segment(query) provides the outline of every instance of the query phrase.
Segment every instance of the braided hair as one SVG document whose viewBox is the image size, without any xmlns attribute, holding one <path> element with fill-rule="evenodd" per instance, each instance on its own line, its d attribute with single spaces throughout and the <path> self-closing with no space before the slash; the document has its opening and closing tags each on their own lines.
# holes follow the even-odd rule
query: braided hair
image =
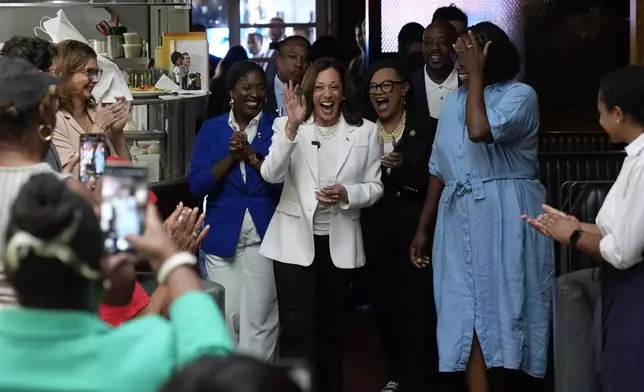
<svg viewBox="0 0 644 392">
<path fill-rule="evenodd" d="M 89 309 L 88 297 L 90 281 L 100 276 L 100 260 L 103 254 L 103 240 L 97 218 L 90 204 L 81 196 L 69 189 L 66 184 L 52 173 L 34 175 L 21 189 L 13 206 L 6 234 L 4 264 L 8 279 L 16 292 L 20 305 L 27 307 L 54 309 Z"/>
</svg>

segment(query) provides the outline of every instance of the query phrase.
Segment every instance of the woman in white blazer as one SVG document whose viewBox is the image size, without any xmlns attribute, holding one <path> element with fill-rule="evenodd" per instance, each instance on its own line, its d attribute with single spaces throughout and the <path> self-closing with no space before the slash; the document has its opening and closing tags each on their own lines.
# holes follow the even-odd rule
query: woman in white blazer
<svg viewBox="0 0 644 392">
<path fill-rule="evenodd" d="M 298 89 L 291 84 L 285 87 L 285 104 L 288 116 L 276 119 L 273 128 L 273 138 L 269 153 L 261 167 L 262 177 L 269 183 L 284 183 L 281 199 L 270 223 L 260 250 L 261 254 L 275 261 L 274 271 L 278 297 L 280 325 L 280 356 L 288 358 L 305 358 L 316 368 L 318 392 L 342 392 L 342 376 L 341 317 L 353 270 L 364 265 L 365 260 L 360 222 L 360 209 L 373 205 L 383 195 L 379 138 L 374 123 L 362 119 L 359 114 L 356 90 L 342 63 L 336 60 L 323 58 L 313 63 L 303 79 L 300 97 L 294 92 Z"/>
</svg>

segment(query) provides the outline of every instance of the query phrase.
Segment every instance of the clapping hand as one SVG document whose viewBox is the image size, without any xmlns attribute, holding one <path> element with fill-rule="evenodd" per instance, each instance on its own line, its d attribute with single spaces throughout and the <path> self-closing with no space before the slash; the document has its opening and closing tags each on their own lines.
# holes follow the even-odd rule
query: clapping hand
<svg viewBox="0 0 644 392">
<path fill-rule="evenodd" d="M 246 133 L 235 131 L 231 137 L 229 143 L 229 150 L 232 155 L 237 159 L 245 159 L 254 153 L 253 149 L 248 142 Z"/>
<path fill-rule="evenodd" d="M 175 242 L 181 251 L 187 251 L 191 253 L 196 253 L 203 240 L 209 231 L 210 227 L 206 226 L 202 228 L 205 218 L 205 214 L 199 214 L 199 208 L 191 209 L 180 203 L 170 217 L 165 221 L 163 225 L 166 232 Z"/>
<path fill-rule="evenodd" d="M 567 244 L 572 233 L 577 230 L 581 230 L 581 224 L 576 217 L 563 213 L 563 212 L 548 205 L 545 204 L 541 206 L 545 213 L 535 218 L 525 214 L 521 215 L 521 218 L 531 225 L 543 235 L 562 243 Z"/>
<path fill-rule="evenodd" d="M 122 132 L 129 118 L 130 110 L 131 106 L 129 102 L 126 101 L 124 97 L 119 97 L 114 105 L 121 104 L 121 106 L 117 108 L 118 110 L 115 109 L 115 121 L 112 127 L 112 132 Z"/>
<path fill-rule="evenodd" d="M 116 103 L 103 106 L 101 101 L 99 99 L 95 118 L 95 122 L 100 128 L 106 129 L 114 127 L 116 123 L 120 124 L 122 122 L 124 126 L 129 114 L 129 103 L 125 104 L 124 100 L 117 100 Z M 122 131 L 122 127 L 121 129 L 116 129 L 116 131 Z"/>
</svg>

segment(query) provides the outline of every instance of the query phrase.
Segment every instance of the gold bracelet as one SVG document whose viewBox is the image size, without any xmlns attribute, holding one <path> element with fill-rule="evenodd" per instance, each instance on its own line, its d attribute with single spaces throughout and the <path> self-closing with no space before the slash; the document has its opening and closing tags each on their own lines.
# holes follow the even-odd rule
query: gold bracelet
<svg viewBox="0 0 644 392">
<path fill-rule="evenodd" d="M 290 126 L 293 125 L 290 122 L 290 120 L 287 120 L 285 127 L 285 131 L 288 131 Z M 299 127 L 299 126 L 295 128 L 295 132 L 297 132 L 297 130 Z"/>
<path fill-rule="evenodd" d="M 99 128 L 105 132 L 106 131 L 107 131 L 106 127 L 103 126 L 103 125 L 96 123 L 93 124 L 99 127 Z"/>
</svg>

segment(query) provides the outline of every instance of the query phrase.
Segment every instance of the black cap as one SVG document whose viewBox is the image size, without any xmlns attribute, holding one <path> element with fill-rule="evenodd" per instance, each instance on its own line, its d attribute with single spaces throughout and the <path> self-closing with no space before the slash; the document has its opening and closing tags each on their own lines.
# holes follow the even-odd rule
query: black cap
<svg viewBox="0 0 644 392">
<path fill-rule="evenodd" d="M 4 56 L 0 58 L 0 114 L 9 113 L 16 116 L 30 109 L 38 106 L 50 85 L 58 85 L 58 79 L 54 76 L 48 73 L 42 72 L 32 64 L 18 57 Z"/>
</svg>

